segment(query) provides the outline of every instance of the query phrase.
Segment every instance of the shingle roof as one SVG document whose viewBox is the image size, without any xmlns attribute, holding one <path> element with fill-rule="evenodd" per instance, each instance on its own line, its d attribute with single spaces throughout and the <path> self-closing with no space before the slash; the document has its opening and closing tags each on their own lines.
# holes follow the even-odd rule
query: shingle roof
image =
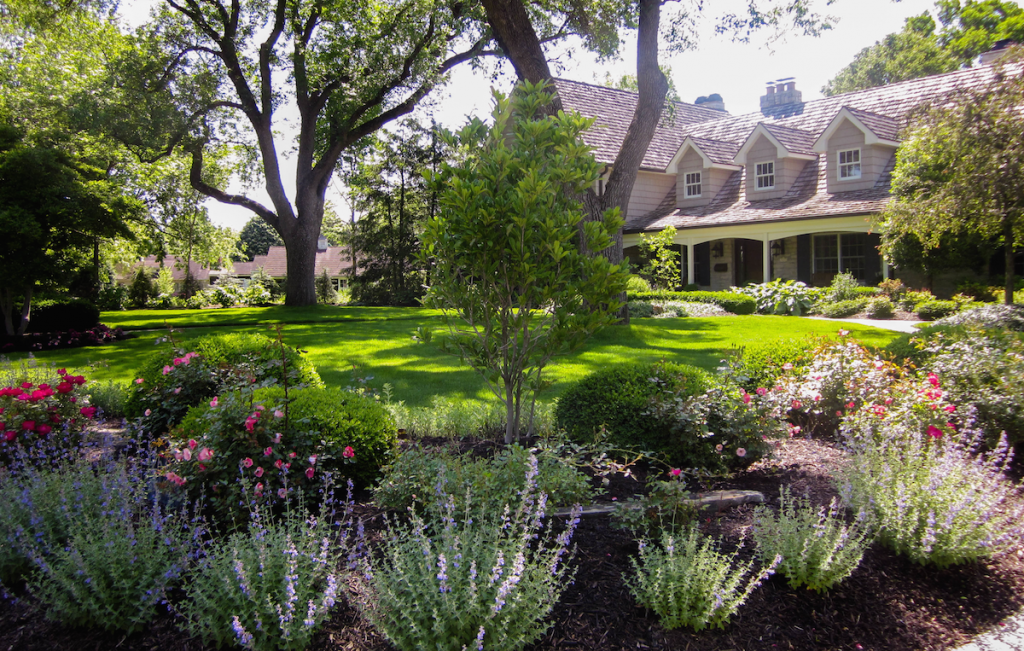
<svg viewBox="0 0 1024 651">
<path fill-rule="evenodd" d="M 899 140 L 899 133 L 903 125 L 902 120 L 879 114 L 861 110 L 847 106 L 842 107 L 847 110 L 859 120 L 877 136 L 882 139 L 896 142 Z"/>
<path fill-rule="evenodd" d="M 791 153 L 801 154 L 814 156 L 813 145 L 816 138 L 816 134 L 796 128 L 784 126 L 780 124 L 764 123 L 759 123 L 770 133 Z"/>
<path fill-rule="evenodd" d="M 581 115 L 597 119 L 594 125 L 583 135 L 584 141 L 594 149 L 595 158 L 602 163 L 613 163 L 633 117 L 638 98 L 635 93 L 567 80 L 557 79 L 555 85 L 565 107 L 578 111 Z M 685 126 L 705 121 L 720 119 L 728 113 L 677 101 L 670 112 L 665 110 L 641 167 L 660 171 L 665 169 L 687 136 Z"/>
<path fill-rule="evenodd" d="M 163 266 L 169 267 L 172 272 L 172 278 L 176 281 L 184 281 L 185 276 L 184 261 L 176 256 L 163 256 Z M 202 267 L 196 261 L 191 261 L 189 265 L 192 277 L 199 281 L 209 280 L 210 270 Z M 161 261 L 153 254 L 142 259 L 141 263 L 137 263 L 132 266 L 131 270 L 134 275 L 140 265 L 148 268 L 157 269 L 161 268 Z"/>
<path fill-rule="evenodd" d="M 694 143 L 715 163 L 724 164 L 732 164 L 735 157 L 740 147 L 738 143 L 722 141 L 704 138 L 693 138 Z"/>
<path fill-rule="evenodd" d="M 329 247 L 325 250 L 319 250 L 316 254 L 314 270 L 315 275 L 319 275 L 323 269 L 327 269 L 329 276 L 336 277 L 352 266 L 347 250 L 342 247 Z M 287 275 L 287 260 L 285 246 L 271 246 L 266 256 L 256 256 L 253 262 L 263 262 L 257 266 L 262 266 L 270 277 L 279 278 Z"/>
</svg>

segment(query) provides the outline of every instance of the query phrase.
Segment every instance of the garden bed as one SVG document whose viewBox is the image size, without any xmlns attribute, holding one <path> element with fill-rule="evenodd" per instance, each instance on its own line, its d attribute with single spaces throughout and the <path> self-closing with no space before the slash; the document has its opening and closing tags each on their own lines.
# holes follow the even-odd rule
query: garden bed
<svg viewBox="0 0 1024 651">
<path fill-rule="evenodd" d="M 654 614 L 637 606 L 621 578 L 638 547 L 629 532 L 612 527 L 608 516 L 585 517 L 575 533 L 577 577 L 553 612 L 554 625 L 532 649 L 884 649 L 892 651 L 953 648 L 1019 610 L 1024 603 L 1024 547 L 989 561 L 945 569 L 923 568 L 874 544 L 852 576 L 826 594 L 790 589 L 783 577 L 774 576 L 753 593 L 725 629 L 695 633 L 685 630 L 665 631 Z M 98 631 L 66 628 L 29 609 L 24 598 L 0 612 L 0 649 L 49 649 L 198 650 L 206 647 L 175 628 L 172 614 L 161 616 L 148 631 L 127 638 Z M 829 475 L 842 461 L 844 456 L 828 443 L 797 438 L 784 442 L 776 458 L 763 461 L 730 479 L 708 484 L 705 489 L 737 488 L 762 491 L 770 502 L 777 500 L 780 486 L 790 485 L 795 495 L 807 491 L 815 503 L 827 503 L 834 493 Z M 312 649 L 388 650 L 389 646 L 350 606 L 340 601 L 334 615 L 315 639 Z M 729 546 L 738 544 L 751 520 L 752 504 L 702 516 L 702 530 L 725 538 Z M 623 501 L 640 490 L 645 475 L 641 470 L 638 479 L 615 477 L 600 501 Z M 362 498 L 355 511 L 368 522 L 369 531 L 379 530 L 381 512 Z M 473 444 L 486 451 L 488 444 Z"/>
</svg>

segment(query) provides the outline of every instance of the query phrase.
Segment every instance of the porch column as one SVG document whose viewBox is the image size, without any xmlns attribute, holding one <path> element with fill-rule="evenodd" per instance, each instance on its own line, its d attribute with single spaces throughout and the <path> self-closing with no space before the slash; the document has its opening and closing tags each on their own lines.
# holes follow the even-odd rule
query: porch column
<svg viewBox="0 0 1024 651">
<path fill-rule="evenodd" d="M 890 277 L 890 268 L 887 262 L 883 257 L 881 260 L 881 265 L 883 280 L 888 280 Z"/>
<path fill-rule="evenodd" d="M 771 282 L 771 262 L 770 235 L 766 234 L 763 241 L 763 282 Z"/>
<path fill-rule="evenodd" d="M 687 259 L 687 284 L 696 284 L 695 273 L 695 262 L 694 258 L 695 246 L 691 243 L 686 243 Z"/>
</svg>

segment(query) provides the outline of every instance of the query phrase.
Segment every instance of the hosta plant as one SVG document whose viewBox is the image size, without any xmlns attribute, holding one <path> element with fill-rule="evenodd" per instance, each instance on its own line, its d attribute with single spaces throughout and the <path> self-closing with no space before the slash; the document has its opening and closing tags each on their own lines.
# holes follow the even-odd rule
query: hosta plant
<svg viewBox="0 0 1024 651">
<path fill-rule="evenodd" d="M 733 290 L 753 297 L 757 302 L 758 313 L 785 315 L 802 316 L 808 313 L 813 305 L 817 294 L 816 290 L 799 281 L 777 279 L 770 282 L 752 285 L 742 288 L 733 288 Z"/>
</svg>

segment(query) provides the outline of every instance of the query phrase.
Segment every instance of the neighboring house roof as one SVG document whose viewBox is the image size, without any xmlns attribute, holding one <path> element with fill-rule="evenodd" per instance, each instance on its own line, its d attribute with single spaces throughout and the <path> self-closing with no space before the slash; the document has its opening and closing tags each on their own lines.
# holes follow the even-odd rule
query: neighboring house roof
<svg viewBox="0 0 1024 651">
<path fill-rule="evenodd" d="M 172 272 L 172 277 L 174 281 L 184 281 L 185 277 L 184 261 L 176 256 L 163 256 L 163 266 L 169 267 Z M 189 265 L 192 277 L 199 281 L 208 281 L 210 276 L 210 270 L 202 267 L 193 260 Z M 134 274 L 140 266 L 144 266 L 148 268 L 157 269 L 161 268 L 161 261 L 154 255 L 143 258 L 141 262 L 133 265 L 130 272 Z"/>
<path fill-rule="evenodd" d="M 325 250 L 317 250 L 314 271 L 316 275 L 320 275 L 323 269 L 327 269 L 328 275 L 335 278 L 352 267 L 347 250 L 342 247 L 329 247 Z M 279 278 L 287 275 L 287 260 L 285 246 L 271 246 L 266 256 L 256 256 L 252 264 L 261 263 L 256 266 L 262 266 L 270 277 Z"/>
<path fill-rule="evenodd" d="M 239 276 L 249 276 L 254 272 L 257 267 L 253 261 L 243 261 L 239 262 L 233 262 L 233 273 Z"/>
</svg>

